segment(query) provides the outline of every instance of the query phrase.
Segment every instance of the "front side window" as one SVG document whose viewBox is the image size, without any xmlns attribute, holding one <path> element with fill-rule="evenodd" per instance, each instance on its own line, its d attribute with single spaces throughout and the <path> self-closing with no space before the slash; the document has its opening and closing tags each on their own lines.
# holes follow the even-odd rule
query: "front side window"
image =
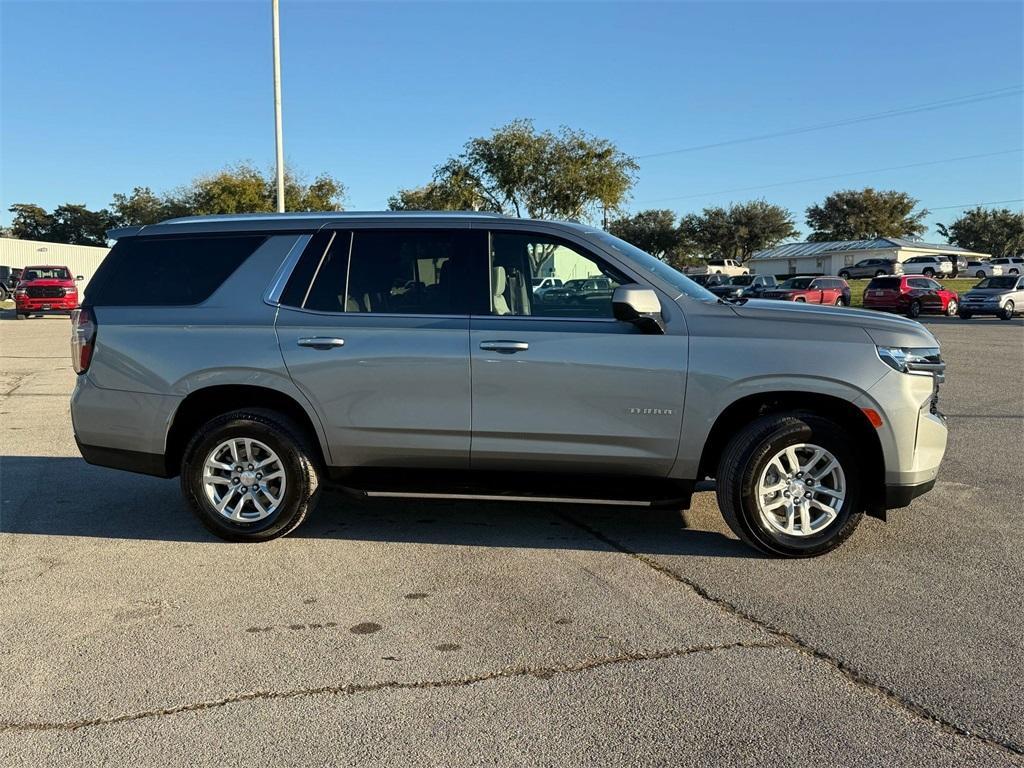
<svg viewBox="0 0 1024 768">
<path fill-rule="evenodd" d="M 469 314 L 474 297 L 483 298 L 482 292 L 473 290 L 473 234 L 469 230 L 431 231 L 369 229 L 320 233 L 311 242 L 282 295 L 282 304 L 315 311 L 337 313 L 418 314 L 442 315 Z"/>
<path fill-rule="evenodd" d="M 783 283 L 781 287 L 789 289 L 806 289 L 810 287 L 813 281 L 813 278 L 790 278 Z"/>
<path fill-rule="evenodd" d="M 602 260 L 561 240 L 544 235 L 528 233 L 492 232 L 490 236 L 489 262 L 490 276 L 490 311 L 492 315 L 531 316 L 563 318 L 613 319 L 612 298 L 614 289 L 631 281 Z M 549 277 L 560 283 L 538 295 L 531 292 L 530 287 L 535 276 Z"/>
</svg>

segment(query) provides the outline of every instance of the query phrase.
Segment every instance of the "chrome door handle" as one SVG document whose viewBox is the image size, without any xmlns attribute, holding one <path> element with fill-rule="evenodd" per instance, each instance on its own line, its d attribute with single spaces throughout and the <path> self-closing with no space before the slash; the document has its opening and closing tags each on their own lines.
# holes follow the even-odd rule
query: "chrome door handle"
<svg viewBox="0 0 1024 768">
<path fill-rule="evenodd" d="M 344 346 L 344 340 L 340 338 L 324 337 L 306 337 L 300 338 L 296 342 L 298 346 L 314 348 L 320 350 L 326 350 Z"/>
<path fill-rule="evenodd" d="M 484 341 L 479 344 L 481 350 L 492 351 L 509 354 L 528 350 L 529 346 L 528 342 L 515 341 L 496 340 L 492 341 Z"/>
</svg>

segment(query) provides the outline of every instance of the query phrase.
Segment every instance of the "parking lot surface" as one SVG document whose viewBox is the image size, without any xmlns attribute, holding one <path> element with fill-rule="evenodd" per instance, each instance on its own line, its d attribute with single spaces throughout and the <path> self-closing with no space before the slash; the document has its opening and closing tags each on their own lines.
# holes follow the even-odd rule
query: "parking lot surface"
<svg viewBox="0 0 1024 768">
<path fill-rule="evenodd" d="M 328 492 L 310 522 L 289 538 L 261 545 L 230 545 L 211 538 L 186 509 L 174 482 L 87 466 L 75 450 L 68 407 L 74 377 L 69 364 L 66 318 L 14 322 L 6 312 L 0 332 L 0 766 L 13 765 L 573 765 L 1008 765 L 1024 760 L 1024 321 L 930 319 L 950 367 L 940 402 L 952 428 L 949 449 L 935 490 L 884 522 L 867 518 L 852 539 L 832 555 L 809 561 L 766 560 L 737 542 L 720 519 L 712 493 L 700 493 L 686 514 L 595 507 L 359 502 Z"/>
</svg>

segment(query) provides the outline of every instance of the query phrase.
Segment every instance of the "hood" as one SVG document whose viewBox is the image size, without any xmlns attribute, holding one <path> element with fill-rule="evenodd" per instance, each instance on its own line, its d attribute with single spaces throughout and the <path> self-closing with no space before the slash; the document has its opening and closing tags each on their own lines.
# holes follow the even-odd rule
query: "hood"
<svg viewBox="0 0 1024 768">
<path fill-rule="evenodd" d="M 962 295 L 965 298 L 975 296 L 989 297 L 998 296 L 1005 294 L 1013 293 L 1016 289 L 1012 288 L 972 288 Z"/>
<path fill-rule="evenodd" d="M 71 279 L 61 280 L 47 278 L 49 279 L 38 279 L 29 281 L 23 280 L 19 283 L 19 287 L 33 286 L 34 287 L 74 287 L 75 281 Z"/>
<path fill-rule="evenodd" d="M 755 321 L 787 321 L 857 327 L 863 329 L 876 344 L 883 346 L 919 347 L 926 346 L 939 346 L 935 338 L 920 322 L 898 316 L 872 311 L 810 304 L 751 299 L 742 304 L 733 305 L 733 309 L 739 316 Z"/>
</svg>

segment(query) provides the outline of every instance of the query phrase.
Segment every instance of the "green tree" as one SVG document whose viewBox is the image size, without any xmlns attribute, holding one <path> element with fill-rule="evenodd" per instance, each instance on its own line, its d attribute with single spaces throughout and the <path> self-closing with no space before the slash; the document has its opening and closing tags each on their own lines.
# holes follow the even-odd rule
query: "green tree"
<svg viewBox="0 0 1024 768">
<path fill-rule="evenodd" d="M 857 240 L 890 237 L 916 237 L 922 234 L 926 228 L 923 222 L 928 213 L 927 209 L 913 212 L 919 201 L 904 192 L 877 190 L 869 187 L 862 190 L 841 190 L 830 195 L 819 205 L 813 205 L 806 209 L 806 222 L 812 233 L 807 240 L 814 242 L 841 240 Z"/>
<path fill-rule="evenodd" d="M 1024 251 L 1024 211 L 1012 211 L 1006 208 L 998 209 L 985 209 L 980 206 L 965 212 L 948 226 L 941 224 L 936 225 L 939 232 L 949 242 L 976 252 L 985 253 L 999 257 L 1015 255 Z"/>
<path fill-rule="evenodd" d="M 719 256 L 745 262 L 757 251 L 777 245 L 783 241 L 797 236 L 793 214 L 786 208 L 769 203 L 764 200 L 755 200 L 746 203 L 732 204 L 727 208 L 717 207 L 706 208 L 699 214 L 688 214 L 682 218 L 679 229 L 684 246 L 707 257 Z"/>
<path fill-rule="evenodd" d="M 48 236 L 53 226 L 53 218 L 43 207 L 34 204 L 18 203 L 9 207 L 9 212 L 13 214 L 13 219 L 9 230 L 12 236 L 19 239 L 38 240 L 48 240 Z"/>
<path fill-rule="evenodd" d="M 609 224 L 609 231 L 614 235 L 659 258 L 667 260 L 681 250 L 683 242 L 674 211 L 664 209 L 658 210 L 653 209 L 641 211 L 631 216 L 625 216 L 612 220 Z"/>
<path fill-rule="evenodd" d="M 171 218 L 188 215 L 190 211 L 185 204 L 164 196 L 158 196 L 148 187 L 135 187 L 130 195 L 118 193 L 114 194 L 111 205 L 111 210 L 115 224 L 119 227 L 148 225 Z"/>
<path fill-rule="evenodd" d="M 564 126 L 557 132 L 537 132 L 530 120 L 516 120 L 495 130 L 490 136 L 472 139 L 467 142 L 462 153 L 437 167 L 432 182 L 422 188 L 400 191 L 388 202 L 393 209 L 492 210 L 520 217 L 584 219 L 592 218 L 599 212 L 618 210 L 633 184 L 638 167 L 635 161 L 621 152 L 609 141 Z"/>
</svg>

